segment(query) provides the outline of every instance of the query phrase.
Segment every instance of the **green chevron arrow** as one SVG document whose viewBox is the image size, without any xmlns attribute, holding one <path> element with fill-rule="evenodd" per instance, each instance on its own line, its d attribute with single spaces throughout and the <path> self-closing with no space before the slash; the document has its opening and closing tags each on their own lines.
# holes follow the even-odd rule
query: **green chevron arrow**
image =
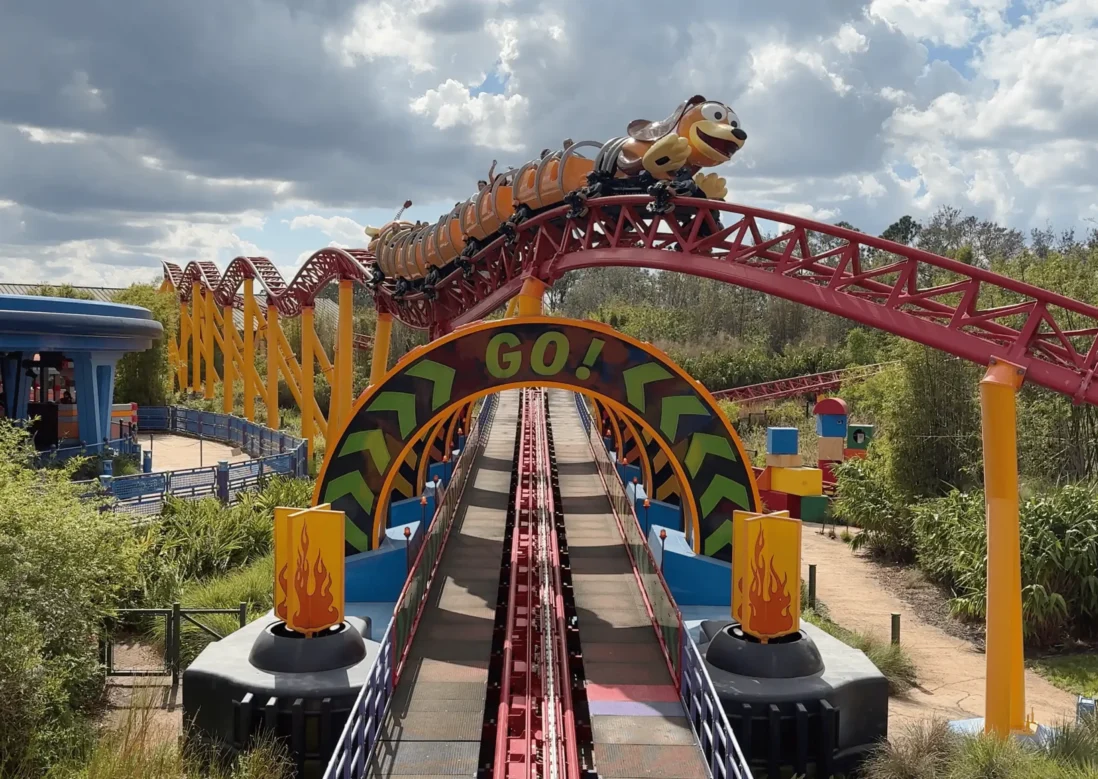
<svg viewBox="0 0 1098 779">
<path fill-rule="evenodd" d="M 379 394 L 367 409 L 368 412 L 393 411 L 398 412 L 398 419 L 402 438 L 406 438 L 416 425 L 415 395 L 407 392 L 386 391 Z"/>
<path fill-rule="evenodd" d="M 353 522 L 348 516 L 345 521 L 345 541 L 361 553 L 369 550 L 371 546 L 371 540 L 369 536 L 356 525 Z"/>
<path fill-rule="evenodd" d="M 695 433 L 692 438 L 684 461 L 692 477 L 696 475 L 708 453 L 734 462 L 738 459 L 728 439 L 721 436 L 705 433 Z"/>
<path fill-rule="evenodd" d="M 733 530 L 733 523 L 729 520 L 725 520 L 713 533 L 704 540 L 704 555 L 710 557 L 725 546 L 732 544 Z"/>
<path fill-rule="evenodd" d="M 340 476 L 330 481 L 325 491 L 324 502 L 332 503 L 341 498 L 349 495 L 354 498 L 363 511 L 369 514 L 372 510 L 375 498 L 374 494 L 366 483 L 362 473 L 356 470 Z"/>
<path fill-rule="evenodd" d="M 432 402 L 432 410 L 436 410 L 442 405 L 449 401 L 451 395 L 453 379 L 456 372 L 452 367 L 430 360 L 423 360 L 404 372 L 408 375 L 428 380 L 433 383 Z"/>
<path fill-rule="evenodd" d="M 680 417 L 684 415 L 697 415 L 708 416 L 709 412 L 696 395 L 682 395 L 669 397 L 664 399 L 661 414 L 660 429 L 670 441 L 675 441 Z"/>
<path fill-rule="evenodd" d="M 700 498 L 699 503 L 703 517 L 709 514 L 723 498 L 727 498 L 744 509 L 750 509 L 750 501 L 746 488 L 741 484 L 721 474 L 716 474 Z"/>
<path fill-rule="evenodd" d="M 626 386 L 628 403 L 644 414 L 645 409 L 645 398 L 644 387 L 649 383 L 660 380 L 670 378 L 671 374 L 660 364 L 654 362 L 650 362 L 625 370 L 622 375 Z"/>
<path fill-rule="evenodd" d="M 367 450 L 378 471 L 383 473 L 391 460 L 391 455 L 387 448 L 383 431 L 378 429 L 363 431 L 357 431 L 348 435 L 339 451 L 339 457 Z"/>
</svg>

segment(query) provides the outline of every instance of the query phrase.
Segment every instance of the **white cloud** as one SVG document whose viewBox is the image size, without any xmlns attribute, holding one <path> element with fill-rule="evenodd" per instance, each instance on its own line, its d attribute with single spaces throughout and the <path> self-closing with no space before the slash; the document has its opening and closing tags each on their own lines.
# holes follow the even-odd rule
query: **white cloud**
<svg viewBox="0 0 1098 779">
<path fill-rule="evenodd" d="M 834 46 L 843 54 L 851 54 L 864 52 L 868 47 L 868 40 L 866 36 L 862 34 L 851 24 L 845 24 L 840 27 L 838 32 L 831 40 Z"/>
<path fill-rule="evenodd" d="M 435 70 L 431 60 L 434 38 L 416 25 L 416 18 L 438 4 L 431 0 L 404 0 L 404 3 L 370 2 L 361 4 L 355 11 L 351 28 L 341 35 L 330 34 L 325 41 L 329 49 L 338 55 L 345 66 L 353 67 L 360 58 L 370 62 L 380 58 L 391 58 L 401 60 L 415 73 Z"/>
<path fill-rule="evenodd" d="M 334 240 L 347 242 L 342 248 L 348 245 L 360 246 L 367 242 L 364 232 L 365 226 L 346 216 L 338 216 L 326 217 L 314 214 L 298 216 L 289 221 L 290 230 L 309 229 L 315 229 Z"/>
<path fill-rule="evenodd" d="M 1003 24 L 1003 17 L 1012 0 L 871 0 L 868 13 L 871 17 L 881 19 L 891 26 L 914 38 L 927 41 L 935 45 L 962 47 L 968 44 L 982 31 L 1000 29 Z"/>
<path fill-rule="evenodd" d="M 459 126 L 466 126 L 471 129 L 474 142 L 481 146 L 509 151 L 519 151 L 524 147 L 519 125 L 525 118 L 529 103 L 521 93 L 508 95 L 484 93 L 472 95 L 469 89 L 454 79 L 449 79 L 439 86 L 410 101 L 410 109 L 416 114 L 431 118 L 433 126 L 440 130 L 446 130 Z"/>
</svg>

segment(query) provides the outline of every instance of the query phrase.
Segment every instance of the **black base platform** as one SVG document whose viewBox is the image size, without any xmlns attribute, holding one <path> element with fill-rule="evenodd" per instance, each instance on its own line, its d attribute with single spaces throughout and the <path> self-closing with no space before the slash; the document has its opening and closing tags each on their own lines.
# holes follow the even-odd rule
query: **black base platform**
<svg viewBox="0 0 1098 779">
<path fill-rule="evenodd" d="M 737 621 L 705 621 L 700 626 L 699 648 L 742 750 L 751 767 L 778 777 L 783 769 L 810 776 L 827 777 L 834 773 L 854 771 L 872 747 L 887 735 L 888 681 L 864 654 L 805 622 L 800 633 L 765 645 L 743 634 Z"/>
<path fill-rule="evenodd" d="M 380 645 L 370 640 L 370 620 L 350 617 L 340 626 L 310 640 L 288 633 L 272 613 L 207 646 L 183 674 L 183 712 L 189 738 L 200 739 L 227 756 L 241 751 L 262 728 L 284 739 L 298 768 L 298 778 L 321 776 L 361 687 L 365 683 Z"/>
</svg>

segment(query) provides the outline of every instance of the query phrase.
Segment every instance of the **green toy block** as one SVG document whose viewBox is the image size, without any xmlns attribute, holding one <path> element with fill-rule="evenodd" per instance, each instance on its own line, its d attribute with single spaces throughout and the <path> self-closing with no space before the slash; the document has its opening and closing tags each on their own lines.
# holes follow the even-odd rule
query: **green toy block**
<svg viewBox="0 0 1098 779">
<path fill-rule="evenodd" d="M 821 522 L 825 520 L 827 516 L 828 506 L 828 497 L 823 495 L 815 496 L 801 496 L 800 501 L 800 518 L 802 521 Z"/>
<path fill-rule="evenodd" d="M 873 438 L 874 432 L 874 425 L 849 424 L 847 429 L 846 444 L 846 449 L 863 450 L 868 449 L 869 445 Z"/>
</svg>

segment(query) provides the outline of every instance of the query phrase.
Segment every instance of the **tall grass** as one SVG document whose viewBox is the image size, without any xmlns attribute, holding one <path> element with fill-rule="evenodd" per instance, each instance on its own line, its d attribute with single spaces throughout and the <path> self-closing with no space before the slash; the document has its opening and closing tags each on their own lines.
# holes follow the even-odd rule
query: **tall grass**
<svg viewBox="0 0 1098 779">
<path fill-rule="evenodd" d="M 943 721 L 924 722 L 911 725 L 878 747 L 863 767 L 862 776 L 866 779 L 1081 779 L 1098 776 L 1098 725 L 1093 717 L 1082 722 L 1066 724 L 1043 746 L 1025 743 L 1017 739 L 1002 740 L 992 736 L 957 734 Z"/>
<path fill-rule="evenodd" d="M 243 568 L 205 581 L 185 584 L 178 600 L 183 607 L 219 608 L 234 609 L 242 602 L 247 603 L 248 621 L 256 619 L 273 607 L 274 562 L 272 555 L 266 555 Z M 181 661 L 184 667 L 193 661 L 205 646 L 214 640 L 210 635 L 185 620 L 180 637 Z M 214 614 L 195 617 L 223 637 L 239 628 L 239 617 L 234 614 Z M 165 638 L 165 619 L 157 619 L 153 624 L 151 634 L 156 647 L 163 651 Z"/>
<path fill-rule="evenodd" d="M 260 738 L 249 751 L 232 760 L 219 759 L 210 751 L 197 747 L 181 747 L 178 739 L 157 723 L 154 707 L 140 705 L 129 709 L 125 718 L 119 727 L 106 730 L 86 748 L 77 751 L 70 759 L 56 765 L 47 773 L 47 779 L 184 779 L 202 777 L 209 779 L 291 779 L 294 769 L 283 745 L 270 738 Z"/>
<path fill-rule="evenodd" d="M 837 624 L 830 619 L 822 605 L 818 603 L 815 609 L 802 609 L 802 618 L 848 645 L 864 653 L 871 662 L 878 668 L 888 681 L 890 695 L 901 695 L 917 683 L 916 666 L 902 645 L 894 644 L 873 634 L 848 629 Z M 802 602 L 808 602 L 802 595 Z"/>
</svg>

